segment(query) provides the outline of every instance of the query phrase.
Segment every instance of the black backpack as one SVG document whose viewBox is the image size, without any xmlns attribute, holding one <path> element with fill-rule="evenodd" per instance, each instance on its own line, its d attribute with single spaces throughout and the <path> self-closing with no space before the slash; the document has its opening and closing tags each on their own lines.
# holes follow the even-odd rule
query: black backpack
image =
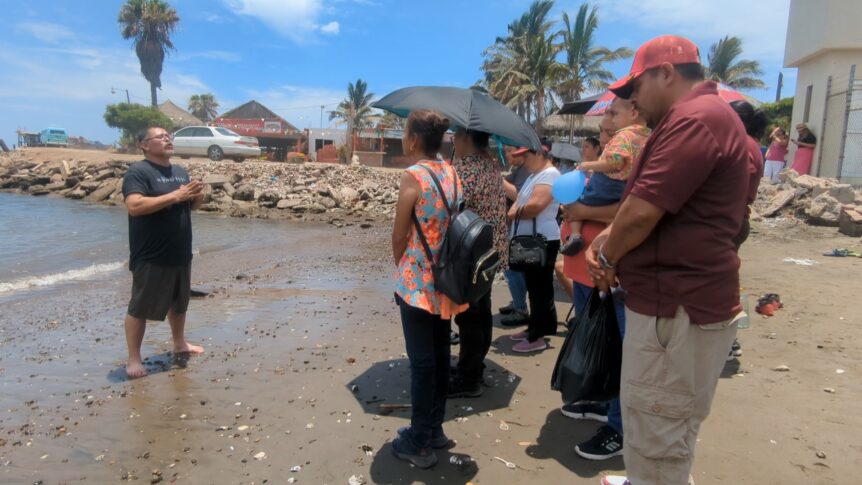
<svg viewBox="0 0 862 485">
<path fill-rule="evenodd" d="M 455 207 L 455 202 L 450 206 L 441 183 L 432 170 L 425 166 L 419 165 L 430 174 L 449 214 L 449 224 L 444 235 L 438 260 L 434 261 L 430 248 L 414 210 L 412 217 L 418 235 L 427 256 L 432 265 L 432 271 L 436 290 L 444 294 L 457 304 L 471 303 L 486 295 L 491 289 L 496 271 L 501 263 L 499 255 L 494 246 L 494 227 L 472 211 Z M 456 202 L 458 198 L 458 179 L 454 186 Z"/>
</svg>

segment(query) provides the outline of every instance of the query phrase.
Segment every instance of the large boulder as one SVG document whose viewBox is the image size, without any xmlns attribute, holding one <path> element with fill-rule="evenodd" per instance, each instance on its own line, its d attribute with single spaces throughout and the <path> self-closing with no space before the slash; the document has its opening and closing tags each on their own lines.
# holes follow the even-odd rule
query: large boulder
<svg viewBox="0 0 862 485">
<path fill-rule="evenodd" d="M 279 195 L 273 192 L 269 191 L 264 191 L 258 198 L 258 204 L 262 207 L 271 208 L 276 207 L 280 199 Z"/>
<path fill-rule="evenodd" d="M 805 211 L 809 223 L 816 225 L 835 226 L 839 226 L 839 219 L 843 206 L 838 200 L 824 193 L 818 196 L 811 201 L 808 207 Z"/>
<path fill-rule="evenodd" d="M 292 209 L 302 204 L 302 201 L 298 199 L 283 199 L 278 201 L 276 207 L 283 210 L 288 209 Z"/>
<path fill-rule="evenodd" d="M 253 186 L 246 184 L 244 184 L 239 186 L 233 194 L 232 197 L 234 200 L 243 201 L 254 201 L 255 197 L 255 192 Z"/>
<path fill-rule="evenodd" d="M 830 196 L 836 199 L 843 204 L 853 204 L 856 198 L 856 194 L 852 185 L 848 184 L 834 184 L 829 188 L 828 192 Z"/>
<path fill-rule="evenodd" d="M 839 217 L 839 232 L 845 235 L 853 237 L 858 237 L 862 236 L 862 215 L 859 208 L 845 208 L 841 213 Z"/>
<path fill-rule="evenodd" d="M 340 208 L 349 208 L 353 206 L 355 202 L 359 199 L 360 193 L 356 190 L 350 187 L 344 187 L 332 191 L 332 197 Z"/>
<path fill-rule="evenodd" d="M 221 185 L 229 183 L 229 181 L 227 177 L 223 175 L 216 174 L 207 175 L 203 178 L 202 183 L 205 184 L 217 185 Z"/>
</svg>

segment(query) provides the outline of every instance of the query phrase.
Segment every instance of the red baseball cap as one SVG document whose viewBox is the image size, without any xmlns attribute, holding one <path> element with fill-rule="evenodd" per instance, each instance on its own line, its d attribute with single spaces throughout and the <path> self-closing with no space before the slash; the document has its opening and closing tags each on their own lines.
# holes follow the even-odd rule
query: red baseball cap
<svg viewBox="0 0 862 485">
<path fill-rule="evenodd" d="M 701 62 L 698 46 L 687 39 L 679 36 L 669 35 L 663 35 L 648 41 L 641 46 L 637 51 L 629 74 L 609 86 L 609 90 L 623 99 L 627 99 L 632 95 L 634 81 L 647 70 L 659 66 L 664 63 L 669 63 L 675 65 L 697 63 Z"/>
<path fill-rule="evenodd" d="M 519 156 L 527 153 L 531 151 L 531 149 L 527 147 L 522 146 L 512 151 L 511 154 L 513 156 Z M 550 148 L 546 145 L 542 145 L 542 149 L 544 153 L 548 153 L 550 152 Z"/>
</svg>

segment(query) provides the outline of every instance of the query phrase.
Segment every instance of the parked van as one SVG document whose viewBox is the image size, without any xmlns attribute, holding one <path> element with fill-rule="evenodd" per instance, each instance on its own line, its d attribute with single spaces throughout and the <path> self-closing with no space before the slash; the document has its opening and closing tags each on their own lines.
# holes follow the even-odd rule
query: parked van
<svg viewBox="0 0 862 485">
<path fill-rule="evenodd" d="M 68 137 L 65 129 L 59 128 L 48 128 L 41 131 L 40 136 L 40 143 L 45 146 L 55 146 L 68 147 Z"/>
</svg>

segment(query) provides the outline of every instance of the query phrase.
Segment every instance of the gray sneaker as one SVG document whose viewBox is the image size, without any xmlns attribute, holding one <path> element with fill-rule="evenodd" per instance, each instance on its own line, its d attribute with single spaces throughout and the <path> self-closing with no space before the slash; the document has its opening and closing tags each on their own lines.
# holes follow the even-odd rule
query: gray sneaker
<svg viewBox="0 0 862 485">
<path fill-rule="evenodd" d="M 399 436 L 392 441 L 391 447 L 394 456 L 402 460 L 408 461 L 418 468 L 425 469 L 430 468 L 437 464 L 438 460 L 436 454 L 429 448 L 424 448 L 420 449 L 413 446 L 408 440 L 401 436 Z"/>
</svg>

